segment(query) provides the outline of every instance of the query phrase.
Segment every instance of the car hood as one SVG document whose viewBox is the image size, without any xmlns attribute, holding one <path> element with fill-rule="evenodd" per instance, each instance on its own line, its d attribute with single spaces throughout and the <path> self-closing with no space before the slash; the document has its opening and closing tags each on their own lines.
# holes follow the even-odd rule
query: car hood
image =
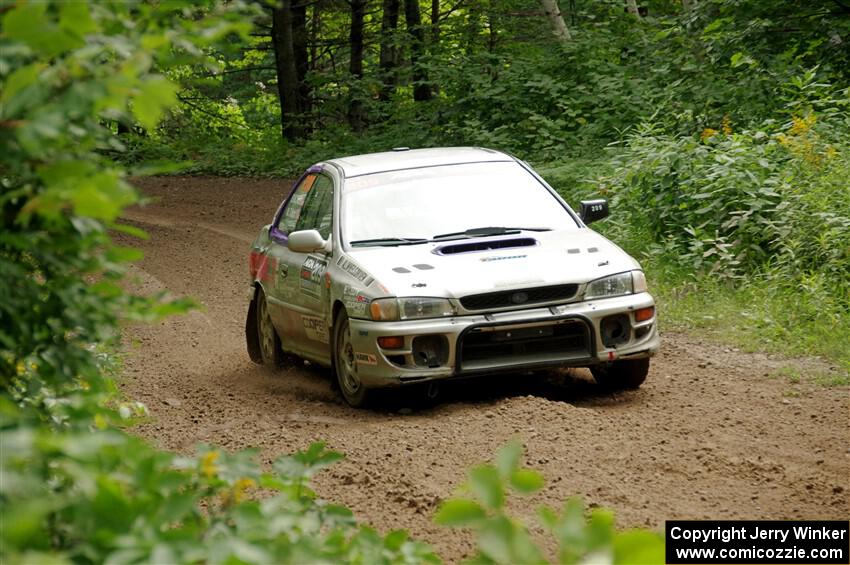
<svg viewBox="0 0 850 565">
<path fill-rule="evenodd" d="M 637 262 L 613 243 L 590 229 L 543 232 L 526 232 L 516 235 L 455 240 L 424 244 L 389 247 L 353 248 L 348 255 L 361 267 L 370 273 L 386 290 L 389 295 L 402 296 L 433 296 L 453 298 L 494 290 L 506 290 L 567 283 L 584 283 L 612 274 L 640 268 Z M 479 249 L 488 246 L 506 246 L 495 249 Z"/>
</svg>

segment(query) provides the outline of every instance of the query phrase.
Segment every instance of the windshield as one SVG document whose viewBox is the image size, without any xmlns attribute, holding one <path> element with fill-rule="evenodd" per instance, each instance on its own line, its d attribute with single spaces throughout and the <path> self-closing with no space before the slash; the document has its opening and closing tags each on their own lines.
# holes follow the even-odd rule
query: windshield
<svg viewBox="0 0 850 565">
<path fill-rule="evenodd" d="M 400 240 L 428 240 L 438 235 L 460 233 L 484 226 L 497 226 L 560 230 L 578 228 L 576 222 L 556 198 L 533 176 L 515 161 L 478 163 L 421 168 L 364 175 L 347 180 L 343 193 L 341 222 L 344 241 L 349 242 Z"/>
</svg>

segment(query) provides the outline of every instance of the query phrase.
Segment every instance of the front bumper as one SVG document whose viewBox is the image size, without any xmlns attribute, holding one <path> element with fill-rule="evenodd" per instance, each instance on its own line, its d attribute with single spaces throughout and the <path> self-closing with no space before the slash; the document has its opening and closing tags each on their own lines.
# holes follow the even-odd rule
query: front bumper
<svg viewBox="0 0 850 565">
<path fill-rule="evenodd" d="M 619 359 L 648 357 L 657 353 L 660 342 L 655 317 L 636 323 L 634 311 L 655 305 L 649 293 L 640 294 L 504 312 L 393 322 L 380 322 L 352 318 L 349 322 L 352 342 L 358 364 L 358 373 L 363 384 L 371 388 L 469 375 L 506 371 L 565 366 L 590 366 Z M 627 335 L 617 343 L 605 346 L 612 341 L 609 335 L 603 339 L 602 321 L 619 315 L 627 329 Z M 403 336 L 404 347 L 383 350 L 378 344 L 378 337 Z"/>
</svg>

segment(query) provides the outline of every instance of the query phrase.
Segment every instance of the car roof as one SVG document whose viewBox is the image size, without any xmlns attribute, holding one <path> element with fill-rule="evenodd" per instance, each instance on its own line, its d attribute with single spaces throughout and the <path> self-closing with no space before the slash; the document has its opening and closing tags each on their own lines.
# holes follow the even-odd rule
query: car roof
<svg viewBox="0 0 850 565">
<path fill-rule="evenodd" d="M 490 149 L 474 147 L 452 147 L 450 148 L 438 148 L 416 149 L 399 148 L 392 151 L 344 157 L 333 159 L 328 162 L 340 168 L 346 178 L 398 170 L 470 163 L 515 161 L 513 157 L 504 153 Z"/>
</svg>

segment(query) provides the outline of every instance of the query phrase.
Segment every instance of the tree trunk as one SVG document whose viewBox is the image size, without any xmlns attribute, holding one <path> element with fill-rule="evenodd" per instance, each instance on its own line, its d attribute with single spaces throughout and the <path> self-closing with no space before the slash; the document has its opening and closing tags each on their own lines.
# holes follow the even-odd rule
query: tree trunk
<svg viewBox="0 0 850 565">
<path fill-rule="evenodd" d="M 350 53 L 350 61 L 349 70 L 354 80 L 350 93 L 348 113 L 349 124 L 356 133 L 363 130 L 364 124 L 362 92 L 360 86 L 360 82 L 363 76 L 364 36 L 364 24 L 366 0 L 351 0 Z"/>
<path fill-rule="evenodd" d="M 310 47 L 310 70 L 316 70 L 318 57 L 318 44 L 320 28 L 320 22 L 321 12 L 320 3 L 318 0 L 313 3 L 312 8 Z"/>
<path fill-rule="evenodd" d="M 309 85 L 306 79 L 309 68 L 308 52 L 307 13 L 307 0 L 292 0 L 291 8 L 292 14 L 292 30 L 293 52 L 298 82 L 298 98 L 303 124 L 304 114 L 310 113 L 312 96 Z"/>
<path fill-rule="evenodd" d="M 628 12 L 636 17 L 640 18 L 640 15 L 636 1 L 637 0 L 626 0 Z"/>
<path fill-rule="evenodd" d="M 479 35 L 480 29 L 481 10 L 478 2 L 472 2 L 467 11 L 467 19 L 465 28 L 466 42 L 466 56 L 473 56 L 476 51 L 475 46 Z"/>
<path fill-rule="evenodd" d="M 431 0 L 431 43 L 432 49 L 436 49 L 439 43 L 440 35 L 440 0 Z"/>
<path fill-rule="evenodd" d="M 431 0 L 431 9 L 430 20 L 431 22 L 429 44 L 429 52 L 433 61 L 437 60 L 439 54 L 440 44 L 440 0 Z M 431 83 L 432 92 L 432 96 L 438 96 L 440 90 L 439 85 Z"/>
<path fill-rule="evenodd" d="M 549 19 L 553 29 L 553 31 L 558 40 L 564 43 L 571 40 L 571 35 L 558 6 L 557 0 L 541 0 L 544 12 Z"/>
<path fill-rule="evenodd" d="M 396 71 L 398 64 L 398 48 L 396 35 L 399 15 L 399 0 L 383 0 L 379 63 L 382 86 L 379 95 L 380 100 L 388 101 L 396 83 Z"/>
<path fill-rule="evenodd" d="M 422 65 L 422 60 L 425 53 L 424 34 L 422 26 L 419 0 L 404 0 L 405 18 L 408 32 L 411 37 L 410 49 L 411 53 L 411 64 L 413 71 L 413 97 L 415 101 L 426 101 L 431 99 L 432 95 L 426 71 Z"/>
<path fill-rule="evenodd" d="M 303 137 L 303 129 L 300 124 L 300 117 L 301 109 L 299 101 L 299 85 L 293 43 L 293 26 L 291 6 L 291 0 L 283 0 L 280 8 L 272 8 L 272 41 L 275 57 L 278 89 L 281 113 L 281 128 L 283 138 L 288 141 L 295 141 Z"/>
</svg>

